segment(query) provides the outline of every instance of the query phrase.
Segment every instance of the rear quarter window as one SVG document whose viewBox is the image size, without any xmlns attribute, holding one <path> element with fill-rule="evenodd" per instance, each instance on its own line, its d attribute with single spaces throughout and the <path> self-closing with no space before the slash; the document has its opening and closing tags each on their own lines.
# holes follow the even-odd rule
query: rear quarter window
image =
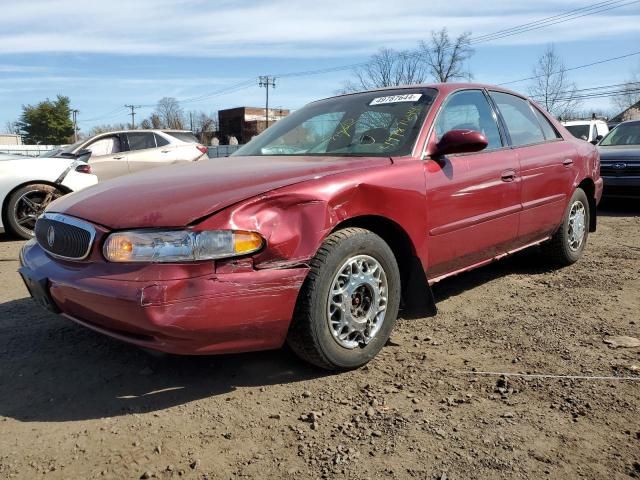
<svg viewBox="0 0 640 480">
<path fill-rule="evenodd" d="M 189 132 L 179 132 L 163 131 L 165 134 L 184 142 L 189 143 L 199 143 L 198 139 L 197 139 L 193 133 Z"/>
<path fill-rule="evenodd" d="M 539 122 L 544 134 L 546 140 L 553 140 L 557 139 L 562 138 L 555 128 L 542 112 L 534 106 L 532 106 L 532 110 L 533 110 Z"/>
</svg>

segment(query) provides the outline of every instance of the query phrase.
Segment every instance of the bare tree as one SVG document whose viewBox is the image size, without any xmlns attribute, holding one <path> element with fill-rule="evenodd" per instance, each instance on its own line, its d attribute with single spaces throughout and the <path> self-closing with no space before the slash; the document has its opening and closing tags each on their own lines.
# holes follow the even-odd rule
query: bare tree
<svg viewBox="0 0 640 480">
<path fill-rule="evenodd" d="M 461 79 L 471 79 L 472 75 L 467 67 L 467 62 L 474 53 L 471 43 L 471 32 L 466 32 L 453 39 L 449 35 L 447 29 L 444 28 L 440 30 L 431 32 L 431 38 L 428 42 L 422 41 L 419 44 L 419 51 L 422 55 L 428 72 L 435 81 L 444 83 L 452 80 Z"/>
<path fill-rule="evenodd" d="M 163 128 L 178 129 L 184 129 L 185 127 L 184 116 L 182 108 L 176 99 L 172 97 L 164 97 L 158 101 L 155 113 L 160 120 Z M 154 123 L 152 114 L 151 124 Z"/>
<path fill-rule="evenodd" d="M 630 107 L 640 102 L 640 66 L 632 71 L 630 77 L 625 81 L 625 85 L 621 88 L 622 93 L 612 98 L 612 102 L 616 109 L 620 112 L 624 111 Z"/>
<path fill-rule="evenodd" d="M 569 81 L 564 63 L 555 50 L 554 45 L 549 45 L 538 60 L 533 69 L 533 80 L 528 90 L 531 97 L 545 107 L 549 112 L 557 117 L 568 118 L 574 115 L 581 103 L 580 99 L 577 96 L 577 88 L 575 83 Z"/>
<path fill-rule="evenodd" d="M 206 145 L 210 145 L 211 140 L 215 135 L 215 134 L 218 129 L 218 124 L 217 113 L 207 114 L 204 112 L 201 111 L 197 112 L 190 112 L 193 119 L 193 132 L 202 144 Z"/>
<path fill-rule="evenodd" d="M 15 134 L 19 134 L 20 130 L 20 126 L 18 122 L 16 121 L 7 121 L 5 125 L 5 127 L 6 133 Z"/>
<path fill-rule="evenodd" d="M 424 82 L 426 76 L 423 64 L 418 54 L 407 51 L 397 51 L 392 49 L 384 48 L 374 54 L 366 64 L 353 70 L 354 79 L 345 83 L 342 91 L 347 92 L 392 86 L 416 84 Z"/>
</svg>

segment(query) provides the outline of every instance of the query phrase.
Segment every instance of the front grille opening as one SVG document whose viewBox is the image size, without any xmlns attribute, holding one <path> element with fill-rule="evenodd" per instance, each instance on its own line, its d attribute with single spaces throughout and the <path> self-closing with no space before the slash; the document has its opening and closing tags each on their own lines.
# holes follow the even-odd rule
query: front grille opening
<svg viewBox="0 0 640 480">
<path fill-rule="evenodd" d="M 68 259 L 80 260 L 86 258 L 89 252 L 94 236 L 94 232 L 87 227 L 81 226 L 79 221 L 72 224 L 73 220 L 62 221 L 65 218 L 59 215 L 51 217 L 45 215 L 37 220 L 35 228 L 35 237 L 41 247 L 46 251 L 56 256 Z"/>
</svg>

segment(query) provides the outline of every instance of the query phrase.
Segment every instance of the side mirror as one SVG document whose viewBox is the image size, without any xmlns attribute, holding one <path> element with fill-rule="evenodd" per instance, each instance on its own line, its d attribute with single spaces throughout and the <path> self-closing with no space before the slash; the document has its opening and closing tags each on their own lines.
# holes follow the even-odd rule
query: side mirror
<svg viewBox="0 0 640 480">
<path fill-rule="evenodd" d="M 594 145 L 598 144 L 604 137 L 601 135 L 597 135 L 595 139 L 590 142 L 591 143 Z"/>
<path fill-rule="evenodd" d="M 446 155 L 455 154 L 478 152 L 484 149 L 488 146 L 488 140 L 482 133 L 474 130 L 451 130 L 445 133 L 437 144 L 434 152 L 430 155 L 437 157 Z"/>
<path fill-rule="evenodd" d="M 87 157 L 87 158 L 91 156 L 92 152 L 90 149 L 82 149 L 76 153 L 78 159 L 85 157 Z"/>
</svg>

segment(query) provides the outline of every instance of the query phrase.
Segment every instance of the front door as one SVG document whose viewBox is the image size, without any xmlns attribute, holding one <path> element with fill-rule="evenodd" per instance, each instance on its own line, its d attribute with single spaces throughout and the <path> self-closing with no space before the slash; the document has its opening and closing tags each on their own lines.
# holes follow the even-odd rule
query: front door
<svg viewBox="0 0 640 480">
<path fill-rule="evenodd" d="M 112 178 L 129 173 L 127 158 L 127 154 L 124 150 L 120 135 L 108 135 L 99 137 L 83 148 L 92 151 L 87 163 L 91 166 L 92 173 L 98 177 L 99 181 L 103 181 Z"/>
<path fill-rule="evenodd" d="M 429 241 L 429 258 L 428 277 L 432 280 L 495 257 L 508 251 L 517 239 L 520 210 L 520 171 L 517 154 L 508 147 L 504 133 L 500 131 L 496 115 L 483 90 L 464 90 L 452 94 L 445 102 L 436 120 L 430 141 L 436 143 L 448 130 L 469 129 L 482 132 L 488 140 L 488 147 L 479 153 L 454 155 L 425 160 L 427 192 L 427 217 Z"/>
</svg>

